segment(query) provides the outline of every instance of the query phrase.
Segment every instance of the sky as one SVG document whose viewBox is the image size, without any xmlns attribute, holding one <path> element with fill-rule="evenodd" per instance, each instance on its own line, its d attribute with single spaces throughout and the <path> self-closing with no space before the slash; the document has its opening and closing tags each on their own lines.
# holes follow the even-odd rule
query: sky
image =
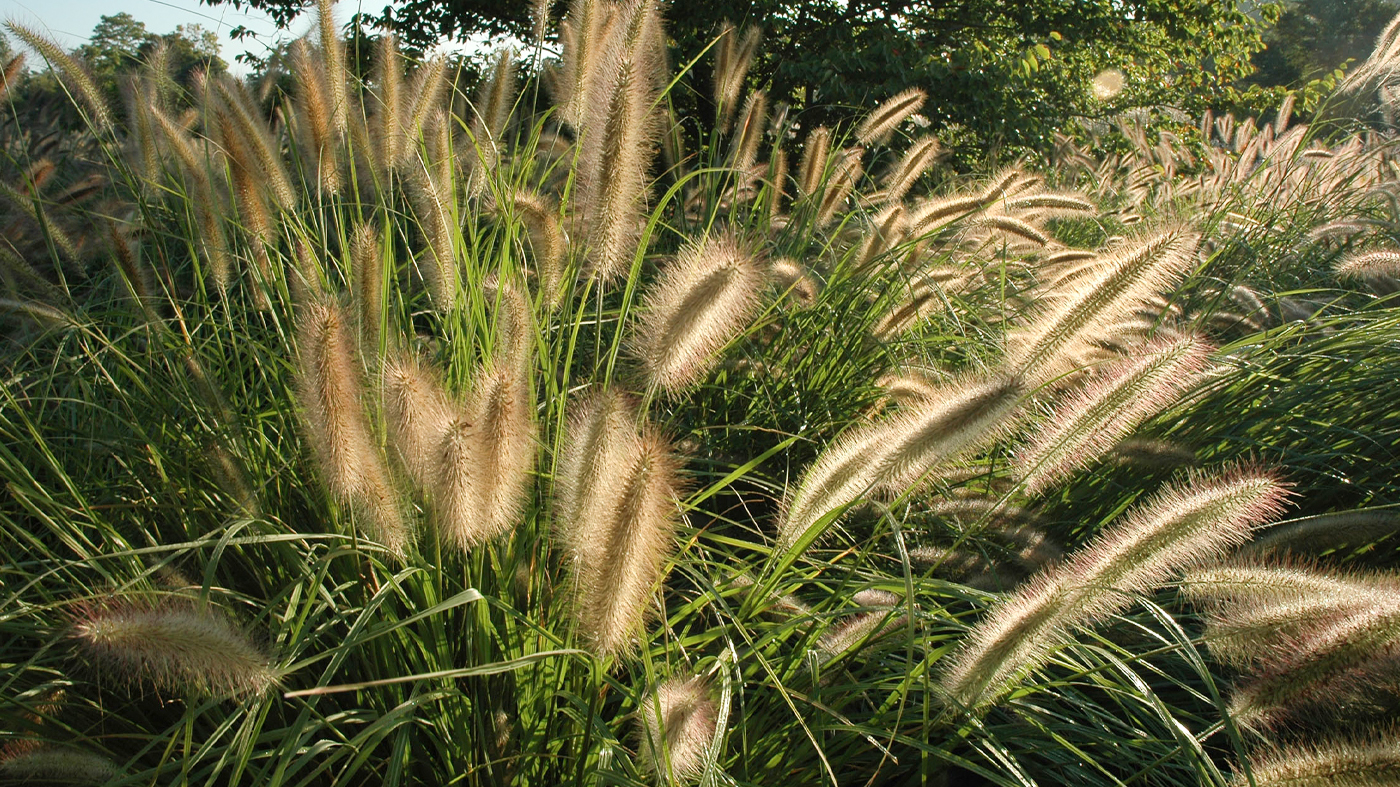
<svg viewBox="0 0 1400 787">
<path fill-rule="evenodd" d="M 102 16 L 126 12 L 144 24 L 151 33 L 160 34 L 173 32 L 178 24 L 196 23 L 219 35 L 221 55 L 235 75 L 246 75 L 248 68 L 234 59 L 246 50 L 262 56 L 278 40 L 306 34 L 314 24 L 314 13 L 305 13 L 294 22 L 290 31 L 279 31 L 268 15 L 254 10 L 237 11 L 228 5 L 210 6 L 201 5 L 198 0 L 35 0 L 0 0 L 0 21 L 15 20 L 48 32 L 68 51 L 86 42 Z M 342 0 L 335 4 L 337 18 L 343 22 L 363 6 L 379 11 L 387 0 Z M 488 47 L 483 41 L 465 44 L 444 44 L 434 51 L 456 50 L 469 52 Z M 229 32 L 240 25 L 257 33 L 257 38 L 248 38 L 236 42 L 229 39 Z"/>
<path fill-rule="evenodd" d="M 15 20 L 48 32 L 67 50 L 85 43 L 101 17 L 125 11 L 144 24 L 150 32 L 158 34 L 173 32 L 177 25 L 195 23 L 215 32 L 219 37 L 222 56 L 235 73 L 244 73 L 247 69 L 234 61 L 235 56 L 247 50 L 262 54 L 278 33 L 269 16 L 257 11 L 238 11 L 226 5 L 212 7 L 200 5 L 197 0 L 98 0 L 0 0 L 0 20 Z M 230 41 L 228 33 L 240 24 L 259 34 L 259 40 Z M 302 33 L 310 26 L 309 16 L 294 23 L 293 32 Z M 342 15 L 349 14 L 348 3 L 343 3 Z"/>
</svg>

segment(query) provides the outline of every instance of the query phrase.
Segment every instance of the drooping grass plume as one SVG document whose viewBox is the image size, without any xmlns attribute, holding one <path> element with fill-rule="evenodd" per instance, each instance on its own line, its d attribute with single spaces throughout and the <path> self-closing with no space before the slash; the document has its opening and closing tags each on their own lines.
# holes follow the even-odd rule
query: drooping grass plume
<svg viewBox="0 0 1400 787">
<path fill-rule="evenodd" d="M 0 97 L 8 94 L 12 87 L 17 84 L 17 77 L 22 73 L 26 57 L 25 53 L 19 53 L 11 58 L 0 70 Z"/>
<path fill-rule="evenodd" d="M 443 99 L 448 87 L 446 76 L 447 65 L 445 57 L 436 56 L 420 66 L 405 98 L 401 103 L 401 110 L 404 114 L 400 121 L 400 127 L 405 135 L 404 145 L 399 149 L 394 166 L 407 166 L 413 158 L 419 138 L 427 138 L 431 141 L 430 131 L 435 113 L 444 113 Z M 444 122 L 440 130 L 450 134 L 451 128 Z M 436 151 L 439 157 L 447 155 L 447 150 Z"/>
<path fill-rule="evenodd" d="M 561 22 L 560 40 L 563 45 L 563 59 L 562 72 L 557 82 L 564 95 L 556 95 L 562 119 L 576 129 L 582 128 L 590 111 L 589 104 L 602 71 L 606 48 L 615 19 L 615 5 L 597 0 L 572 0 L 568 17 Z"/>
<path fill-rule="evenodd" d="M 770 170 L 769 213 L 770 225 L 781 215 L 784 199 L 786 194 L 789 163 L 787 151 L 781 144 L 781 139 L 774 144 L 770 161 Z"/>
<path fill-rule="evenodd" d="M 411 479 L 422 489 L 427 489 L 432 485 L 437 464 L 436 454 L 454 417 L 454 412 L 450 399 L 436 373 L 426 362 L 416 356 L 403 353 L 391 353 L 384 361 L 381 384 L 390 445 Z"/>
<path fill-rule="evenodd" d="M 258 116 L 254 103 L 241 83 L 226 76 L 214 81 L 220 100 L 220 110 L 232 121 L 231 125 L 236 131 L 236 142 L 228 151 L 235 164 L 244 168 L 262 186 L 268 189 L 281 209 L 289 209 L 295 206 L 298 198 L 287 173 L 277 143 L 273 138 L 267 123 Z M 228 147 L 234 135 L 225 128 L 224 143 Z"/>
<path fill-rule="evenodd" d="M 559 303 L 564 279 L 565 242 L 557 207 L 545 196 L 531 192 L 517 191 L 514 196 L 514 210 L 525 227 L 535 264 L 535 274 L 544 303 L 552 308 Z"/>
<path fill-rule="evenodd" d="M 239 221 L 249 242 L 256 279 L 248 284 L 257 308 L 267 310 L 270 306 L 266 293 L 272 282 L 273 270 L 269 249 L 276 245 L 274 221 L 270 206 L 266 179 L 262 174 L 252 144 L 239 129 L 235 110 L 228 106 L 228 102 L 217 95 L 211 98 L 217 141 L 228 157 L 232 179 L 234 203 L 237 208 Z"/>
<path fill-rule="evenodd" d="M 1390 80 L 1400 65 L 1400 15 L 1390 21 L 1378 37 L 1372 53 L 1338 85 L 1338 93 L 1345 93 L 1366 89 Z"/>
<path fill-rule="evenodd" d="M 716 733 L 717 711 L 707 682 L 701 675 L 688 678 L 672 678 L 659 684 L 654 691 L 643 698 L 638 713 L 640 769 L 645 773 L 654 774 L 665 784 L 696 779 L 704 774 L 707 751 Z"/>
<path fill-rule="evenodd" d="M 1030 223 L 1018 217 L 999 213 L 990 213 L 982 215 L 977 223 L 980 228 L 992 231 L 1004 236 L 1014 236 L 1039 246 L 1046 246 L 1050 241 L 1050 236 Z"/>
<path fill-rule="evenodd" d="M 904 207 L 899 204 L 891 204 L 874 216 L 871 229 L 862 247 L 857 268 L 861 269 L 875 261 L 878 257 L 891 249 L 903 239 L 907 231 L 908 221 Z"/>
<path fill-rule="evenodd" d="M 1196 453 L 1189 448 L 1168 441 L 1144 439 L 1128 439 L 1120 442 L 1111 449 L 1110 454 L 1119 462 L 1147 467 L 1170 468 L 1196 465 L 1197 459 Z"/>
<path fill-rule="evenodd" d="M 170 597 L 152 604 L 112 597 L 84 608 L 71 628 L 71 636 L 100 669 L 109 669 L 123 680 L 144 682 L 160 690 L 219 696 L 236 696 L 262 693 L 277 681 L 278 673 L 269 657 L 232 621 L 217 609 Z"/>
<path fill-rule="evenodd" d="M 1258 667 L 1252 680 L 1237 688 L 1229 704 L 1230 715 L 1243 725 L 1259 728 L 1275 725 L 1291 715 L 1299 705 L 1344 696 L 1347 690 L 1361 681 L 1357 676 L 1373 666 L 1383 672 L 1393 669 L 1393 660 L 1400 651 L 1400 590 L 1389 587 L 1368 592 L 1353 592 L 1349 597 L 1361 602 L 1355 609 L 1343 609 L 1344 614 L 1323 617 L 1303 627 L 1279 647 L 1269 648 L 1255 657 Z M 1260 650 L 1256 639 L 1254 653 Z"/>
<path fill-rule="evenodd" d="M 353 508 L 372 537 L 394 552 L 401 554 L 409 539 L 389 478 L 389 474 L 363 408 L 366 399 L 353 346 L 353 339 L 340 308 L 329 303 L 314 302 L 303 305 L 298 332 L 297 350 L 300 357 L 298 387 L 308 437 L 322 477 L 332 495 Z"/>
<path fill-rule="evenodd" d="M 1392 510 L 1357 510 L 1336 512 L 1308 517 L 1282 523 L 1266 531 L 1241 549 L 1242 554 L 1265 554 L 1291 552 L 1297 554 L 1320 554 L 1329 549 L 1347 545 L 1359 547 L 1400 532 L 1400 514 Z"/>
<path fill-rule="evenodd" d="M 106 223 L 109 244 L 112 250 L 114 259 L 136 305 L 145 315 L 148 321 L 154 325 L 160 322 L 154 298 L 154 285 L 149 268 L 141 258 L 141 249 L 128 232 L 109 219 Z"/>
<path fill-rule="evenodd" d="M 906 151 L 896 166 L 886 175 L 884 200 L 890 204 L 901 202 L 918 179 L 932 168 L 944 150 L 936 137 L 930 135 L 918 138 Z"/>
<path fill-rule="evenodd" d="M 766 283 L 766 273 L 761 263 L 729 235 L 707 238 L 684 248 L 643 296 L 644 313 L 631 348 L 643 365 L 649 384 L 673 394 L 697 382 L 712 367 L 715 354 L 747 326 L 761 302 Z"/>
<path fill-rule="evenodd" d="M 359 224 L 352 229 L 350 240 L 350 275 L 360 352 L 366 357 L 374 357 L 379 351 L 382 322 L 384 318 L 384 277 L 378 232 L 371 224 Z"/>
<path fill-rule="evenodd" d="M 1338 262 L 1333 271 L 1340 277 L 1361 277 L 1373 275 L 1400 275 L 1400 251 L 1386 249 L 1345 255 Z"/>
<path fill-rule="evenodd" d="M 1040 209 L 1050 209 L 1072 213 L 1091 213 L 1097 210 L 1096 206 L 1091 202 L 1076 194 L 1049 192 L 1014 197 L 1005 201 L 1002 207 L 1009 212 L 1024 211 Z"/>
<path fill-rule="evenodd" d="M 164 150 L 158 145 L 159 132 L 154 126 L 154 121 L 150 111 L 154 91 L 149 85 L 149 80 L 131 73 L 121 80 L 121 93 L 128 120 L 126 131 L 127 143 L 133 151 L 133 161 L 140 176 L 142 186 L 147 188 L 161 177 Z"/>
<path fill-rule="evenodd" d="M 5 22 L 5 28 L 37 52 L 60 73 L 65 84 L 87 108 L 92 122 L 99 132 L 108 132 L 113 128 L 114 117 L 112 112 L 91 74 L 84 65 L 64 51 L 62 47 L 49 38 L 15 21 Z"/>
<path fill-rule="evenodd" d="M 106 785 L 121 776 L 119 765 L 109 758 L 95 753 L 73 748 L 48 745 L 42 745 L 0 754 L 0 783 L 88 785 Z"/>
<path fill-rule="evenodd" d="M 817 643 L 818 658 L 824 663 L 856 647 L 869 644 L 875 640 L 906 630 L 909 620 L 907 614 L 899 613 L 898 608 L 903 602 L 899 596 L 881 591 L 862 591 L 851 596 L 854 603 L 870 610 L 846 616 L 820 637 Z"/>
<path fill-rule="evenodd" d="M 975 497 L 937 501 L 927 506 L 928 513 L 953 521 L 961 531 L 990 539 L 1003 545 L 1019 568 L 1034 571 L 1063 558 L 1063 549 L 1043 531 L 1039 517 L 1031 511 L 994 499 Z"/>
<path fill-rule="evenodd" d="M 333 10 L 334 0 L 317 0 L 317 22 L 320 39 L 321 55 L 323 59 L 328 92 L 331 127 L 338 137 L 344 137 L 349 127 L 349 103 L 347 79 L 348 71 L 346 66 L 344 46 L 340 38 Z"/>
<path fill-rule="evenodd" d="M 947 291 L 956 287 L 958 282 L 944 283 L 933 277 L 924 277 L 909 284 L 905 298 L 882 316 L 872 327 L 871 331 L 873 336 L 882 341 L 889 341 L 898 335 L 913 328 L 933 314 L 946 308 L 948 302 Z"/>
<path fill-rule="evenodd" d="M 1151 590 L 1180 569 L 1219 554 L 1246 538 L 1250 528 L 1278 513 L 1287 492 L 1271 474 L 1255 471 L 1235 471 L 1213 478 L 1202 477 L 1169 486 L 1129 512 L 1078 552 L 1035 578 L 974 626 L 963 646 L 952 658 L 940 681 L 951 703 L 970 712 L 979 712 L 998 701 L 1027 674 L 1043 665 L 1071 631 L 1103 619 L 1130 605 L 1133 595 Z"/>
<path fill-rule="evenodd" d="M 430 488 L 434 522 L 439 538 L 444 542 L 464 552 L 468 552 L 498 534 L 491 528 L 482 475 L 484 441 L 481 428 L 473 421 L 474 412 L 459 409 L 451 418 L 432 457 Z"/>
<path fill-rule="evenodd" d="M 498 53 L 490 73 L 480 88 L 470 129 L 471 135 L 476 152 L 476 168 L 473 175 L 472 188 L 473 193 L 480 193 L 485 187 L 484 176 L 494 171 L 500 158 L 516 92 L 516 74 L 514 54 L 508 47 Z"/>
<path fill-rule="evenodd" d="M 508 365 L 493 370 L 479 385 L 472 402 L 471 411 L 476 416 L 481 446 L 478 462 L 482 501 L 485 507 L 480 516 L 488 521 L 490 539 L 507 532 L 517 525 L 533 481 L 535 450 L 534 402 L 528 376 Z"/>
<path fill-rule="evenodd" d="M 714 100 L 719 112 L 719 126 L 721 131 L 726 130 L 733 118 L 744 83 L 762 36 L 761 29 L 749 26 L 740 31 L 727 21 L 723 24 L 715 49 L 715 59 L 713 93 Z"/>
<path fill-rule="evenodd" d="M 1018 407 L 1022 394 L 1022 384 L 1013 378 L 951 384 L 930 399 L 903 410 L 887 420 L 850 430 L 818 456 L 785 500 L 777 542 L 784 548 L 794 545 L 826 516 L 875 491 L 877 484 L 884 493 L 898 495 L 944 461 L 949 461 L 997 436 Z"/>
<path fill-rule="evenodd" d="M 530 373 L 533 366 L 533 328 L 529 306 L 519 286 L 497 284 L 487 290 L 497 292 L 496 344 L 491 364 L 478 378 L 469 407 L 480 444 L 475 471 L 483 508 L 479 515 L 490 538 L 509 531 L 516 525 L 533 479 L 536 431 L 533 419 L 535 405 Z"/>
<path fill-rule="evenodd" d="M 1197 337 L 1189 335 L 1156 340 L 1141 348 L 1132 357 L 1112 365 L 1090 385 L 1067 397 L 1042 424 L 1013 462 L 1013 472 L 1024 483 L 1028 494 L 1037 494 L 1097 460 L 1147 418 L 1169 405 L 1199 380 L 1211 348 Z"/>
<path fill-rule="evenodd" d="M 1381 589 L 1391 591 L 1400 590 L 1400 580 L 1385 575 L 1325 572 L 1306 565 L 1293 565 L 1289 563 L 1243 561 L 1233 564 L 1200 568 L 1184 573 L 1178 588 L 1183 597 L 1200 605 L 1210 605 L 1218 609 L 1233 606 L 1252 606 L 1317 596 L 1324 597 Z"/>
<path fill-rule="evenodd" d="M 429 171 L 415 169 L 408 183 L 408 191 L 425 242 L 424 247 L 418 258 L 418 267 L 433 306 L 440 311 L 448 311 L 456 301 L 458 293 L 458 267 L 456 263 L 457 236 L 455 216 L 456 202 L 449 184 L 441 182 Z"/>
<path fill-rule="evenodd" d="M 927 100 L 927 92 L 918 88 L 910 88 L 889 99 L 874 110 L 857 127 L 855 135 L 861 146 L 869 146 L 882 143 L 897 126 L 920 109 Z"/>
<path fill-rule="evenodd" d="M 1093 260 L 1098 256 L 1097 252 L 1080 249 L 1062 249 L 1045 255 L 1042 259 L 1045 266 L 1058 266 Z"/>
<path fill-rule="evenodd" d="M 597 566 L 603 561 L 604 527 L 611 505 L 622 495 L 621 478 L 615 469 L 632 465 L 640 445 L 635 429 L 637 418 L 634 401 L 615 388 L 605 388 L 588 394 L 569 406 L 569 422 L 556 472 L 553 492 L 555 531 L 578 572 L 581 566 Z"/>
<path fill-rule="evenodd" d="M 1009 354 L 1011 365 L 1031 378 L 1055 367 L 1057 361 L 1087 335 L 1092 335 L 1096 329 L 1124 316 L 1135 307 L 1140 299 L 1166 288 L 1184 276 L 1196 243 L 1196 236 L 1183 230 L 1168 230 L 1154 235 L 1102 261 L 1094 271 L 1075 281 L 1073 290 L 1048 312 L 1011 338 L 1013 348 Z"/>
<path fill-rule="evenodd" d="M 645 426 L 636 437 L 637 447 L 628 465 L 605 470 L 620 477 L 606 489 L 616 497 L 600 501 L 601 520 L 584 526 L 598 541 L 584 552 L 577 564 L 579 592 L 577 604 L 581 634 L 599 656 L 606 659 L 630 653 L 636 646 L 654 592 L 661 579 L 661 566 L 674 545 L 680 483 L 678 462 L 668 441 L 653 427 Z"/>
<path fill-rule="evenodd" d="M 819 227 L 828 225 L 846 204 L 848 198 L 855 189 L 864 170 L 863 159 L 864 151 L 860 148 L 853 148 L 842 151 L 831 176 L 825 183 L 815 221 Z"/>
<path fill-rule="evenodd" d="M 913 206 L 909 211 L 910 235 L 916 237 L 928 234 L 948 224 L 958 218 L 979 210 L 985 206 L 987 200 L 980 195 L 960 195 L 948 197 L 927 199 Z"/>
<path fill-rule="evenodd" d="M 231 282 L 232 269 L 223 217 L 219 214 L 223 202 L 217 198 L 209 172 L 218 160 L 212 155 L 207 159 L 198 151 L 186 131 L 153 105 L 150 111 L 169 148 L 175 152 L 190 191 L 188 203 L 192 206 L 199 231 L 191 234 L 198 239 L 198 244 L 209 266 L 209 272 L 220 291 L 227 290 Z"/>
<path fill-rule="evenodd" d="M 753 91 L 746 102 L 738 124 L 734 130 L 732 143 L 734 159 L 733 168 L 741 173 L 746 173 L 754 167 L 764 132 L 768 109 L 767 95 L 762 91 Z"/>
<path fill-rule="evenodd" d="M 406 144 L 406 134 L 402 124 L 404 114 L 402 110 L 403 96 L 403 63 L 396 34 L 390 31 L 381 36 L 374 61 L 373 94 L 376 168 L 382 178 L 400 159 L 400 154 Z"/>
<path fill-rule="evenodd" d="M 770 264 L 770 277 L 780 291 L 800 305 L 809 306 L 815 302 L 820 290 L 818 283 L 809 275 L 809 271 L 802 265 L 790 259 L 779 259 Z"/>
<path fill-rule="evenodd" d="M 818 127 L 809 134 L 804 142 L 803 155 L 799 165 L 797 185 L 799 196 L 810 197 L 821 189 L 828 164 L 831 134 L 827 127 Z"/>
<path fill-rule="evenodd" d="M 1394 732 L 1390 731 L 1372 740 L 1361 742 L 1337 740 L 1314 744 L 1270 748 L 1254 754 L 1248 760 L 1248 775 L 1242 770 L 1231 780 L 1230 787 L 1378 787 L 1400 784 L 1400 745 L 1395 742 Z"/>
<path fill-rule="evenodd" d="M 328 194 L 337 193 L 342 185 L 338 145 L 342 131 L 337 130 L 333 101 L 325 60 L 314 51 L 306 38 L 293 42 L 291 56 L 296 86 L 293 105 L 296 111 L 298 143 L 304 165 L 311 168 L 312 178 L 322 192 Z"/>
<path fill-rule="evenodd" d="M 577 199 L 587 230 L 588 255 L 593 273 L 607 283 L 627 274 L 637 251 L 648 188 L 648 169 L 658 125 L 654 107 L 658 88 L 655 77 L 661 27 L 653 0 L 632 0 L 625 5 L 608 41 L 608 50 L 590 94 L 579 161 L 579 191 Z"/>
</svg>

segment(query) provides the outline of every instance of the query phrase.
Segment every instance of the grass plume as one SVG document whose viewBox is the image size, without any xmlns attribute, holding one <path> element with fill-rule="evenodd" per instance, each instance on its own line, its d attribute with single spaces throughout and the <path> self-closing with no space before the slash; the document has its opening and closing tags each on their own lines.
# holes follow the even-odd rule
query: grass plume
<svg viewBox="0 0 1400 787">
<path fill-rule="evenodd" d="M 395 553 L 402 553 L 409 539 L 389 479 L 389 474 L 362 405 L 366 400 L 351 335 L 340 307 L 327 303 L 314 301 L 303 306 L 298 335 L 300 366 L 298 385 L 309 440 L 324 480 L 332 495 L 356 510 L 374 538 Z"/>
<path fill-rule="evenodd" d="M 712 367 L 715 354 L 744 329 L 752 319 L 767 283 L 763 266 L 731 236 L 708 238 L 684 248 L 642 298 L 645 311 L 633 346 L 651 385 L 674 394 L 693 384 Z"/>
<path fill-rule="evenodd" d="M 105 98 L 87 68 L 51 39 L 26 26 L 12 20 L 4 24 L 7 30 L 36 51 L 52 66 L 60 72 L 67 86 L 87 108 L 92 123 L 100 132 L 109 132 L 113 129 L 114 116 Z"/>
<path fill-rule="evenodd" d="M 877 485 L 888 493 L 899 494 L 939 465 L 998 436 L 1019 405 L 1023 391 L 1020 382 L 1011 378 L 950 384 L 937 395 L 886 420 L 851 430 L 820 454 L 785 501 L 778 537 L 779 546 L 790 547 L 828 516 L 871 492 Z"/>
<path fill-rule="evenodd" d="M 124 679 L 146 682 L 157 688 L 220 696 L 250 695 L 266 691 L 279 677 L 269 657 L 227 617 L 214 609 L 176 600 L 149 604 L 111 598 L 85 609 L 73 625 L 71 635 L 96 662 L 118 672 Z"/>
<path fill-rule="evenodd" d="M 1144 420 L 1169 405 L 1198 380 L 1211 349 L 1196 336 L 1158 339 L 1143 347 L 1135 356 L 1114 364 L 1090 385 L 1067 397 L 1045 420 L 1025 448 L 1016 455 L 1012 468 L 1031 494 L 1037 494 L 1100 458 Z"/>
<path fill-rule="evenodd" d="M 1168 230 L 1148 237 L 1102 262 L 1095 272 L 1077 281 L 1073 291 L 1052 309 L 1013 337 L 1014 349 L 1011 353 L 1011 363 L 1023 373 L 1032 377 L 1055 365 L 1078 342 L 1131 311 L 1142 298 L 1156 293 L 1180 280 L 1189 264 L 1189 253 L 1196 245 L 1196 236 L 1182 230 Z"/>
<path fill-rule="evenodd" d="M 858 126 L 855 132 L 856 139 L 863 147 L 882 143 L 897 126 L 920 109 L 927 100 L 927 92 L 918 88 L 910 88 L 892 97 L 871 112 Z"/>
<path fill-rule="evenodd" d="M 688 678 L 673 678 L 659 684 L 654 691 L 643 698 L 639 710 L 639 722 L 641 766 L 643 772 L 657 775 L 665 783 L 693 780 L 703 775 L 706 764 L 706 753 L 716 732 L 717 711 L 706 680 L 701 675 Z"/>
<path fill-rule="evenodd" d="M 588 527 L 599 541 L 585 554 L 594 560 L 583 559 L 577 563 L 579 594 L 577 604 L 581 633 L 599 657 L 614 658 L 634 651 L 652 597 L 661 579 L 663 563 L 674 546 L 680 484 L 678 462 L 669 443 L 654 427 L 644 426 L 636 437 L 636 449 L 627 465 L 622 466 L 616 485 L 608 488 L 617 496 L 600 501 L 602 518 Z"/>
<path fill-rule="evenodd" d="M 1034 579 L 976 624 L 940 679 L 952 704 L 975 713 L 997 702 L 1028 673 L 1044 664 L 1070 631 L 1104 619 L 1131 603 L 1133 595 L 1151 590 L 1179 570 L 1216 555 L 1244 540 L 1252 527 L 1279 513 L 1286 491 L 1271 474 L 1252 471 L 1238 471 L 1214 478 L 1203 477 L 1170 486 L 1129 512 L 1082 549 Z"/>
</svg>

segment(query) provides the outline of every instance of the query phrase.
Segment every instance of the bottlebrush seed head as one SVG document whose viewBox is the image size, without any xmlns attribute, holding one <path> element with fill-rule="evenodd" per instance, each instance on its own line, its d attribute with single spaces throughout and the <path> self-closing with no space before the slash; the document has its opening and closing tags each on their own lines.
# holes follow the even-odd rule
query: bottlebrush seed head
<svg viewBox="0 0 1400 787">
<path fill-rule="evenodd" d="M 533 419 L 535 408 L 528 373 L 524 374 L 515 366 L 505 365 L 491 370 L 479 381 L 469 409 L 477 426 L 477 450 L 476 485 L 484 508 L 477 517 L 483 520 L 483 540 L 494 538 L 513 529 L 517 524 L 532 484 L 535 454 L 536 431 Z"/>
<path fill-rule="evenodd" d="M 643 297 L 644 314 L 631 347 L 642 364 L 651 385 L 674 394 L 696 383 L 713 365 L 716 353 L 748 326 L 760 304 L 767 280 L 765 268 L 732 237 L 707 238 L 684 249 Z"/>
<path fill-rule="evenodd" d="M 607 658 L 625 655 L 634 650 L 667 556 L 674 546 L 680 484 L 679 464 L 668 442 L 652 427 L 643 428 L 638 438 L 639 448 L 621 474 L 620 482 L 609 489 L 616 496 L 600 502 L 601 520 L 585 528 L 597 542 L 584 550 L 585 559 L 576 562 L 579 589 L 578 610 L 581 632 L 599 656 Z"/>
<path fill-rule="evenodd" d="M 114 761 L 101 755 L 76 749 L 49 745 L 41 745 L 0 753 L 0 783 L 88 785 L 106 785 L 121 775 L 119 767 Z"/>
<path fill-rule="evenodd" d="M 621 494 L 621 479 L 615 469 L 630 466 L 641 446 L 636 430 L 637 416 L 635 403 L 626 395 L 614 388 L 606 388 L 585 395 L 569 405 L 569 420 L 562 455 L 559 460 L 554 491 L 554 518 L 559 538 L 572 559 L 588 565 L 599 565 L 602 561 L 603 530 L 609 505 Z"/>
<path fill-rule="evenodd" d="M 937 138 L 932 136 L 924 136 L 914 142 L 909 148 L 899 162 L 891 171 L 886 180 L 885 200 L 888 205 L 902 201 L 919 177 L 931 169 L 942 153 L 942 148 Z"/>
<path fill-rule="evenodd" d="M 1016 475 L 1024 481 L 1031 495 L 1045 490 L 1101 457 L 1142 422 L 1169 405 L 1200 379 L 1212 348 L 1197 337 L 1189 335 L 1156 340 L 1140 348 L 1132 357 L 1111 365 L 1094 383 L 1066 398 L 1041 425 L 1024 450 L 1018 452 L 1013 465 Z"/>
<path fill-rule="evenodd" d="M 437 462 L 435 454 L 454 416 L 451 402 L 436 373 L 429 365 L 415 356 L 400 353 L 390 355 L 384 363 L 381 385 L 390 444 L 410 478 L 422 489 L 431 487 Z"/>
<path fill-rule="evenodd" d="M 677 780 L 694 780 L 704 773 L 707 750 L 716 732 L 716 708 L 707 683 L 701 676 L 686 679 L 673 678 L 660 684 L 654 692 L 643 698 L 639 711 L 639 743 L 640 767 L 645 772 L 658 775 L 664 783 L 670 783 L 667 772 Z"/>
<path fill-rule="evenodd" d="M 1241 771 L 1230 781 L 1230 787 L 1375 787 L 1395 783 L 1395 775 L 1400 772 L 1400 747 L 1393 729 L 1367 741 L 1332 740 L 1317 744 L 1270 748 L 1250 756 L 1248 775 Z"/>
<path fill-rule="evenodd" d="M 86 608 L 72 626 L 71 635 L 96 662 L 116 671 L 128 680 L 146 682 L 158 689 L 218 696 L 244 696 L 264 692 L 279 678 L 269 656 L 222 612 L 186 601 L 167 599 L 151 604 L 113 598 Z"/>
<path fill-rule="evenodd" d="M 887 100 L 862 121 L 856 131 L 856 137 L 861 145 L 868 146 L 883 142 L 898 125 L 919 110 L 927 99 L 927 93 L 920 88 L 910 88 Z"/>
<path fill-rule="evenodd" d="M 1400 273 L 1400 251 L 1390 250 L 1376 250 L 1357 254 L 1348 254 L 1339 261 L 1334 270 L 1338 277 L 1362 277 L 1370 275 L 1387 275 L 1394 276 Z"/>
<path fill-rule="evenodd" d="M 1251 528 L 1277 515 L 1287 494 L 1283 486 L 1268 472 L 1236 470 L 1214 478 L 1197 477 L 1169 487 L 1132 510 L 1079 551 L 1035 577 L 976 624 L 960 650 L 950 659 L 940 682 L 953 705 L 976 713 L 996 703 L 1027 674 L 1043 665 L 1055 647 L 1064 642 L 1070 631 L 1106 617 L 1129 605 L 1134 594 L 1148 591 L 1181 569 L 1221 554 L 1245 539 Z"/>
<path fill-rule="evenodd" d="M 340 308 L 332 304 L 313 302 L 304 306 L 298 331 L 298 349 L 300 357 L 299 391 L 307 433 L 323 478 L 333 496 L 355 508 L 374 537 L 395 553 L 402 553 L 408 537 L 390 482 L 388 471 L 363 409 L 364 393 L 350 335 Z"/>
</svg>

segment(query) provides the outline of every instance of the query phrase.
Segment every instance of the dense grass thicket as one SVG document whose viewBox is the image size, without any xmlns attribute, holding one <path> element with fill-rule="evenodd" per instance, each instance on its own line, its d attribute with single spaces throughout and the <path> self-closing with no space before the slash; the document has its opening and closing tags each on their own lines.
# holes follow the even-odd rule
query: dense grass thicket
<svg viewBox="0 0 1400 787">
<path fill-rule="evenodd" d="M 386 36 L 368 81 L 351 79 L 328 1 L 317 33 L 295 45 L 291 72 L 255 85 L 211 75 L 176 84 L 156 50 L 115 108 L 52 42 L 15 24 L 9 29 L 54 68 L 85 117 L 85 131 L 51 134 L 36 111 L 12 100 L 0 125 L 0 329 L 0 783 L 177 784 L 1384 785 L 1400 771 L 1400 574 L 1395 573 L 1400 359 L 1400 163 L 1389 130 L 1323 131 L 1290 118 L 1127 116 L 1063 134 L 1055 158 L 962 178 L 940 168 L 941 143 L 920 130 L 921 89 L 896 94 L 847 127 L 811 128 L 745 80 L 760 36 L 729 27 L 712 46 L 714 84 L 697 84 L 668 57 L 664 22 L 650 0 L 576 0 L 561 28 L 562 59 L 505 50 L 481 85 L 463 86 L 442 61 L 409 62 Z M 1394 23 L 1336 100 L 1388 103 L 1398 48 Z M 678 91 L 706 91 L 718 116 L 676 117 Z"/>
</svg>

